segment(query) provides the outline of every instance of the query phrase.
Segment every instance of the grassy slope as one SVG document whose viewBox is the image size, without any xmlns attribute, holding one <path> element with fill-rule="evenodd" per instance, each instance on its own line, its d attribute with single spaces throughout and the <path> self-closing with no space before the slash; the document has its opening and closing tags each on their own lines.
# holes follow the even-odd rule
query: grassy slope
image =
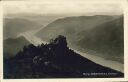
<svg viewBox="0 0 128 82">
<path fill-rule="evenodd" d="M 20 37 L 15 39 L 9 38 L 5 40 L 4 41 L 4 48 L 3 46 L 4 50 L 3 48 L 4 52 L 3 50 L 4 54 L 4 57 L 7 58 L 14 56 L 15 54 L 21 50 L 22 50 L 22 49 L 25 45 L 29 45 L 30 44 L 24 37 Z"/>
</svg>

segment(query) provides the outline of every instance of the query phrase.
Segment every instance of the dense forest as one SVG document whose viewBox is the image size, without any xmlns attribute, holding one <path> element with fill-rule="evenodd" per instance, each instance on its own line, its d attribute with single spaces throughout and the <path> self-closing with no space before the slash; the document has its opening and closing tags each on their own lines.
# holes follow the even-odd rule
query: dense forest
<svg viewBox="0 0 128 82">
<path fill-rule="evenodd" d="M 23 47 L 23 49 L 18 52 L 15 56 L 9 59 L 4 59 L 4 78 L 7 79 L 7 78 L 10 79 L 14 78 L 18 79 L 22 78 L 76 78 L 81 78 L 85 77 L 85 78 L 89 77 L 102 78 L 119 77 L 123 77 L 124 75 L 124 74 L 115 70 L 111 69 L 107 67 L 102 66 L 91 61 L 86 58 L 82 57 L 81 55 L 76 53 L 67 46 L 67 41 L 65 36 L 59 35 L 58 37 L 53 40 L 51 40 L 49 44 L 44 44 L 42 43 L 41 45 L 35 46 L 32 44 Z"/>
</svg>

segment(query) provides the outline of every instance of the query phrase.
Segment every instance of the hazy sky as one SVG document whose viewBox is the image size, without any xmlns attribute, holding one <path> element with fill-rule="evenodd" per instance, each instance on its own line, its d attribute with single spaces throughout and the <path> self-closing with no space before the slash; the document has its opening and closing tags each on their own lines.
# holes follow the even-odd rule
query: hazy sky
<svg viewBox="0 0 128 82">
<path fill-rule="evenodd" d="M 100 2 L 94 1 L 96 2 L 92 1 L 88 2 L 89 1 L 80 1 L 82 0 L 78 1 L 74 0 L 75 1 L 65 1 L 63 0 L 59 1 L 55 0 L 51 1 L 48 0 L 46 1 L 47 0 L 39 2 L 36 1 L 36 2 L 21 1 L 17 2 L 13 1 L 7 2 L 5 1 L 3 5 L 3 9 L 5 14 L 9 14 L 22 13 L 27 13 L 44 14 L 61 14 L 78 15 L 91 15 L 92 13 L 95 14 L 111 14 L 113 15 L 122 14 L 123 10 L 122 12 L 122 7 L 120 1 L 121 0 L 113 0 L 110 2 L 111 1 L 106 2 L 102 0 L 103 1 L 99 0 L 101 1 L 98 0 Z"/>
</svg>

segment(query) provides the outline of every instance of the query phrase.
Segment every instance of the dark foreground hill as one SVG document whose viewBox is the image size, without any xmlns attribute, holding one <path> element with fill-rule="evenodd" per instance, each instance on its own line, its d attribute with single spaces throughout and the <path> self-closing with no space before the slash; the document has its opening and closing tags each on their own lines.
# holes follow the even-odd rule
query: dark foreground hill
<svg viewBox="0 0 128 82">
<path fill-rule="evenodd" d="M 38 46 L 34 46 L 33 44 L 24 47 L 23 50 L 16 54 L 16 56 L 10 59 L 4 59 L 4 78 L 9 79 L 16 78 L 16 79 L 20 78 L 24 79 L 22 78 L 84 78 L 82 77 L 89 78 L 99 78 L 97 77 L 103 78 L 118 77 L 122 77 L 124 76 L 123 73 L 117 71 L 100 65 L 93 62 L 83 57 L 79 54 L 76 53 L 67 46 L 67 42 L 65 37 L 60 35 L 59 37 L 54 40 L 51 41 L 50 44 L 43 44 Z"/>
</svg>

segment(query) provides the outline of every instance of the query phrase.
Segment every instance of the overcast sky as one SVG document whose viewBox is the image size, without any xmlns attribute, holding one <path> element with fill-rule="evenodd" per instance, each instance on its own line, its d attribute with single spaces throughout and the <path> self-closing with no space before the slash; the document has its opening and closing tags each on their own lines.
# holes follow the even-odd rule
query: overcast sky
<svg viewBox="0 0 128 82">
<path fill-rule="evenodd" d="M 89 1 L 91 2 L 85 1 L 63 1 L 65 0 L 61 1 L 54 0 L 52 1 L 47 0 L 39 2 L 31 2 L 33 1 L 29 2 L 25 1 L 24 3 L 24 1 L 16 2 L 15 1 L 7 2 L 5 1 L 3 5 L 3 9 L 5 14 L 10 14 L 23 13 L 27 13 L 44 14 L 59 14 L 76 15 L 84 15 L 99 14 L 99 15 L 102 14 L 110 14 L 115 15 L 122 14 L 123 12 L 122 7 L 120 1 L 121 0 L 113 0 L 112 2 L 108 1 L 108 3 L 106 0 L 106 2 L 102 0 L 103 1 L 96 0 L 95 2 Z M 100 2 L 97 2 L 98 1 Z"/>
</svg>

